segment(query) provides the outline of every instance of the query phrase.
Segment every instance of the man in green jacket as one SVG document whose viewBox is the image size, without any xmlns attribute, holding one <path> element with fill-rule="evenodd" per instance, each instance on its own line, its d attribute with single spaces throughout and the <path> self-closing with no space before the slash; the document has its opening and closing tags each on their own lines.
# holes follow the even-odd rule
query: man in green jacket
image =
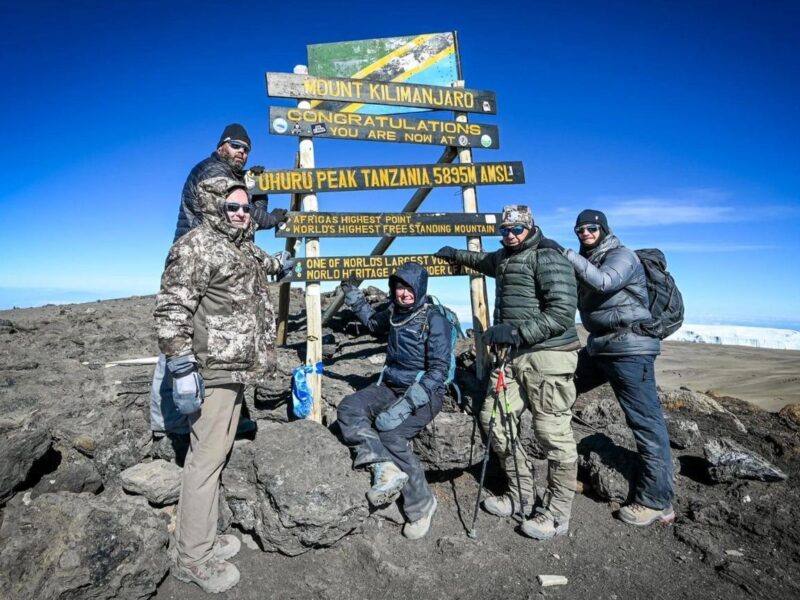
<svg viewBox="0 0 800 600">
<path fill-rule="evenodd" d="M 542 540 L 567 533 L 576 484 L 577 452 L 571 426 L 571 408 L 575 400 L 573 378 L 580 346 L 574 320 L 577 303 L 576 281 L 571 266 L 557 251 L 537 248 L 543 234 L 534 224 L 530 209 L 524 205 L 504 206 L 500 228 L 503 248 L 491 253 L 466 251 L 444 246 L 435 255 L 452 263 L 463 265 L 496 279 L 494 325 L 486 330 L 482 340 L 497 351 L 508 353 L 504 365 L 508 388 L 499 398 L 500 412 L 493 428 L 494 448 L 500 459 L 508 479 L 509 493 L 485 499 L 483 506 L 489 512 L 503 518 L 522 511 L 525 518 L 521 530 L 532 538 Z M 521 444 L 516 443 L 516 458 L 512 450 L 511 435 L 517 439 L 521 412 L 526 408 L 532 412 L 535 437 L 546 451 L 548 462 L 547 488 L 532 518 L 523 510 L 534 505 L 536 494 L 530 465 Z M 481 423 L 487 435 L 492 415 L 499 372 L 498 368 L 492 375 L 487 398 L 480 413 Z"/>
</svg>

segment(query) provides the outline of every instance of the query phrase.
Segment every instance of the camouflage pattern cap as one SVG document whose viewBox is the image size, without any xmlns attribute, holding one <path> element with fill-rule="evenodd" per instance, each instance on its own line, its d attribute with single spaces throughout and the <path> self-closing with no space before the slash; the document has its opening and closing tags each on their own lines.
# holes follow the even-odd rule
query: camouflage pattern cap
<svg viewBox="0 0 800 600">
<path fill-rule="evenodd" d="M 534 224 L 533 217 L 530 208 L 526 205 L 506 205 L 503 209 L 501 222 L 501 226 L 522 225 L 529 229 L 532 229 Z"/>
</svg>

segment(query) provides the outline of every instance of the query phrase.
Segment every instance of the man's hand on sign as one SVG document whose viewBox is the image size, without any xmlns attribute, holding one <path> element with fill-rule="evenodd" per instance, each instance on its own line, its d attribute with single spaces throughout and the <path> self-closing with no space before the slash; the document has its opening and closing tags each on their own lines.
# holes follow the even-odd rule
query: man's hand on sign
<svg viewBox="0 0 800 600">
<path fill-rule="evenodd" d="M 435 253 L 434 256 L 444 260 L 450 264 L 454 264 L 457 250 L 450 246 L 444 246 Z"/>
<path fill-rule="evenodd" d="M 274 220 L 276 224 L 287 221 L 288 216 L 288 210 L 281 208 L 274 208 L 270 213 Z"/>
<path fill-rule="evenodd" d="M 249 168 L 249 172 L 253 175 L 257 176 L 261 174 L 265 171 L 265 167 L 264 167 L 260 165 L 254 165 Z"/>
</svg>

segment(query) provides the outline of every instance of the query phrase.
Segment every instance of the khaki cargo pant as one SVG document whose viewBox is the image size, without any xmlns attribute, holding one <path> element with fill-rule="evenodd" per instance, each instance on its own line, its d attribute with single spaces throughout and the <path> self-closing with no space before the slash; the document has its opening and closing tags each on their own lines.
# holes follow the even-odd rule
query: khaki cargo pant
<svg viewBox="0 0 800 600">
<path fill-rule="evenodd" d="M 569 520 L 576 485 L 577 465 L 577 451 L 571 425 L 572 414 L 571 408 L 576 398 L 573 376 L 577 363 L 577 351 L 535 351 L 519 355 L 507 362 L 505 374 L 508 388 L 506 392 L 500 391 L 497 414 L 495 419 L 493 449 L 499 457 L 508 479 L 510 492 L 516 502 L 518 493 L 515 464 L 508 432 L 509 426 L 517 442 L 517 460 L 521 492 L 528 509 L 532 508 L 536 493 L 531 466 L 518 438 L 520 416 L 525 407 L 532 412 L 535 437 L 546 452 L 548 461 L 548 485 L 543 498 L 543 509 L 559 521 Z M 484 431 L 488 433 L 496 392 L 498 369 L 492 373 L 487 397 L 481 411 L 480 418 Z"/>
<path fill-rule="evenodd" d="M 184 566 L 190 567 L 202 564 L 213 557 L 213 546 L 217 530 L 219 491 L 219 483 L 222 470 L 235 438 L 245 387 L 239 383 L 221 386 L 207 387 L 203 404 L 199 412 L 188 417 L 191 425 L 190 447 L 185 460 L 178 509 L 176 536 L 179 562 Z"/>
</svg>

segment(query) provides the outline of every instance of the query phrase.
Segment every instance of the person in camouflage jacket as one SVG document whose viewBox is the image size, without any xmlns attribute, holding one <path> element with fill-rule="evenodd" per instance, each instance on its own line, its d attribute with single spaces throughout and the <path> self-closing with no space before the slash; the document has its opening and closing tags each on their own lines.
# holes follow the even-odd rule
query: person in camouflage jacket
<svg viewBox="0 0 800 600">
<path fill-rule="evenodd" d="M 235 437 L 245 384 L 264 383 L 275 371 L 275 330 L 274 313 L 268 290 L 267 275 L 282 272 L 283 259 L 270 256 L 254 245 L 252 235 L 255 224 L 250 218 L 247 190 L 241 182 L 224 176 L 203 180 L 198 186 L 198 198 L 203 217 L 201 224 L 174 243 L 169 253 L 154 311 L 160 349 L 167 359 L 167 367 L 173 378 L 173 397 L 180 411 L 188 416 L 191 428 L 189 449 L 184 465 L 175 537 L 177 552 L 171 571 L 179 580 L 196 583 L 207 592 L 224 591 L 239 582 L 238 569 L 223 559 L 237 553 L 239 544 L 235 536 L 216 536 L 220 474 Z"/>
</svg>

